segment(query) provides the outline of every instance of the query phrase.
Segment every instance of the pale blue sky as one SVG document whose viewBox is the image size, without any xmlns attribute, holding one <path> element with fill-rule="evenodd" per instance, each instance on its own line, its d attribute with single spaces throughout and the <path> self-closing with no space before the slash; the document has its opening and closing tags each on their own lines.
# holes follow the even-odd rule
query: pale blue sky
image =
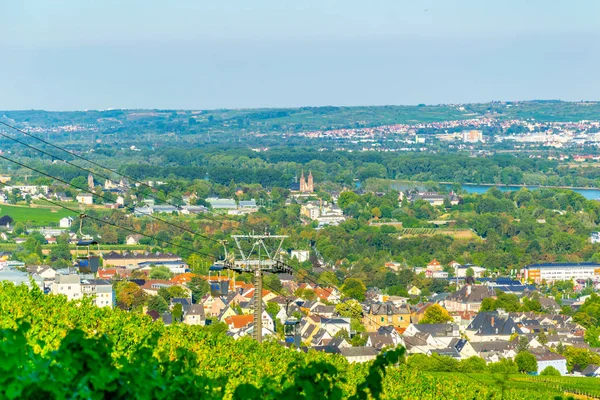
<svg viewBox="0 0 600 400">
<path fill-rule="evenodd" d="M 174 0 L 170 1 L 136 0 L 21 0 L 0 2 L 0 109 L 25 109 L 36 108 L 58 110 L 115 108 L 220 108 L 325 105 L 427 104 L 531 99 L 600 100 L 600 1 L 596 0 L 295 0 Z"/>
</svg>

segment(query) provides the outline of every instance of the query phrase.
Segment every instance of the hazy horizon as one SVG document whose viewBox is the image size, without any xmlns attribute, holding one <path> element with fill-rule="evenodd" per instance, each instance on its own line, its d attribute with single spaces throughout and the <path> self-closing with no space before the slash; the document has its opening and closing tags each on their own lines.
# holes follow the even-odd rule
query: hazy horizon
<svg viewBox="0 0 600 400">
<path fill-rule="evenodd" d="M 491 2 L 466 0 L 454 5 L 441 0 L 411 1 L 380 0 L 369 4 L 351 0 L 289 2 L 270 0 L 257 0 L 250 4 L 240 0 L 210 3 L 185 0 L 168 6 L 156 1 L 133 1 L 125 3 L 112 0 L 91 5 L 69 0 L 49 3 L 39 0 L 0 4 L 0 10 L 6 21 L 0 27 L 0 51 L 4 58 L 0 68 L 0 110 L 170 109 L 205 109 L 276 108 L 315 106 L 356 106 L 481 103 L 492 101 L 524 101 L 528 99 L 554 99 L 568 101 L 593 100 L 600 91 L 598 74 L 600 31 L 596 20 L 600 13 L 600 2 L 585 0 L 576 3 L 560 0 L 550 3 L 539 0 Z"/>
</svg>

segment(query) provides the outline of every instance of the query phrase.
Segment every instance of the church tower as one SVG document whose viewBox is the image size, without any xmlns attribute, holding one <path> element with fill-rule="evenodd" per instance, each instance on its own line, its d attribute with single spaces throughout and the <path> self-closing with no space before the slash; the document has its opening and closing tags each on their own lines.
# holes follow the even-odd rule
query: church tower
<svg viewBox="0 0 600 400">
<path fill-rule="evenodd" d="M 93 190 L 94 188 L 94 179 L 92 174 L 90 173 L 88 176 L 88 186 L 90 190 Z"/>
<path fill-rule="evenodd" d="M 300 188 L 299 188 L 301 193 L 303 193 L 306 191 L 307 187 L 307 186 L 303 170 L 302 171 L 300 178 Z"/>
<path fill-rule="evenodd" d="M 307 188 L 306 186 L 307 192 L 312 193 L 314 192 L 314 183 L 313 178 L 312 171 L 310 171 L 308 177 Z"/>
</svg>

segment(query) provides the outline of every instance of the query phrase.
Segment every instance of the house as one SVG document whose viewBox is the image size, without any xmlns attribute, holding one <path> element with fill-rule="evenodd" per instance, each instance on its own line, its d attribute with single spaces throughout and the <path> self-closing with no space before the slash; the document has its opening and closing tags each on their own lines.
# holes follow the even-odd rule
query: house
<svg viewBox="0 0 600 400">
<path fill-rule="evenodd" d="M 425 335 L 432 337 L 428 344 L 432 344 L 439 349 L 448 347 L 453 339 L 460 338 L 459 327 L 455 324 L 410 324 L 403 333 L 403 338 L 421 335 L 421 337 L 425 337 Z"/>
<path fill-rule="evenodd" d="M 141 239 L 145 236 L 138 234 L 134 234 L 126 237 L 126 244 L 129 245 L 138 245 L 140 240 Z"/>
<path fill-rule="evenodd" d="M 76 197 L 76 199 L 80 204 L 89 205 L 93 204 L 93 195 L 88 193 L 79 193 Z"/>
<path fill-rule="evenodd" d="M 520 335 L 524 333 L 522 329 L 518 326 L 512 318 L 506 314 L 502 314 L 496 311 L 491 312 L 479 312 L 475 318 L 471 322 L 464 332 L 471 342 L 476 340 L 480 341 L 509 340 L 512 335 L 516 333 Z"/>
<path fill-rule="evenodd" d="M 345 357 L 348 362 L 353 363 L 357 363 L 368 362 L 373 360 L 378 356 L 379 351 L 373 347 L 363 346 L 361 347 L 345 347 L 339 348 L 339 354 Z"/>
<path fill-rule="evenodd" d="M 108 307 L 113 308 L 115 301 L 115 297 L 112 285 L 109 281 L 100 279 L 81 279 L 81 290 L 83 296 L 92 296 L 97 307 Z"/>
<path fill-rule="evenodd" d="M 414 311 L 409 304 L 396 305 L 390 302 L 384 303 L 374 303 L 369 306 L 363 318 L 363 324 L 365 325 L 367 332 L 373 332 L 378 330 L 382 326 L 392 326 L 400 328 L 405 328 L 409 326 L 411 321 L 411 316 L 414 316 Z"/>
<path fill-rule="evenodd" d="M 31 274 L 36 274 L 40 276 L 46 280 L 52 280 L 54 279 L 56 275 L 56 271 L 50 267 L 45 265 L 39 265 L 35 266 L 31 266 L 27 267 L 27 272 Z"/>
<path fill-rule="evenodd" d="M 346 330 L 349 334 L 351 331 L 351 327 L 350 318 L 336 317 L 338 318 L 321 318 L 321 328 L 325 330 L 332 337 L 336 335 L 340 330 Z"/>
<path fill-rule="evenodd" d="M 59 227 L 62 228 L 69 228 L 72 226 L 74 218 L 69 216 L 68 217 L 64 217 L 60 219 L 59 223 Z"/>
<path fill-rule="evenodd" d="M 581 371 L 581 375 L 589 377 L 600 377 L 600 366 L 593 364 L 591 364 Z"/>
<path fill-rule="evenodd" d="M 532 351 L 532 353 L 535 357 L 538 363 L 538 367 L 537 374 L 539 375 L 542 371 L 548 367 L 553 367 L 559 371 L 561 375 L 568 375 L 567 366 L 567 361 L 565 357 L 557 353 L 552 352 L 544 348 L 541 352 Z"/>
<path fill-rule="evenodd" d="M 494 289 L 484 285 L 473 285 L 467 284 L 458 291 L 453 293 L 444 300 L 443 303 L 444 307 L 449 311 L 478 311 L 484 298 L 495 297 L 496 294 Z"/>
<path fill-rule="evenodd" d="M 307 250 L 292 250 L 290 254 L 290 258 L 296 258 L 299 262 L 303 262 L 309 260 L 310 254 L 311 253 Z"/>
<path fill-rule="evenodd" d="M 177 304 L 181 304 L 182 308 L 182 311 L 185 313 L 189 310 L 192 304 L 191 298 L 171 298 L 170 301 L 170 308 L 173 309 L 173 307 Z"/>
<path fill-rule="evenodd" d="M 203 304 L 192 304 L 189 309 L 184 315 L 183 320 L 184 323 L 190 325 L 204 325 L 206 320 L 204 310 Z"/>
<path fill-rule="evenodd" d="M 55 280 L 52 284 L 51 289 L 51 294 L 56 294 L 65 295 L 68 300 L 78 300 L 82 298 L 81 282 L 79 274 L 56 274 Z"/>
<path fill-rule="evenodd" d="M 230 330 L 237 330 L 242 329 L 253 323 L 253 315 L 233 315 L 224 319 L 224 322 L 228 325 Z"/>
<path fill-rule="evenodd" d="M 408 290 L 408 294 L 412 296 L 420 296 L 421 294 L 421 290 L 415 286 L 414 285 Z"/>
</svg>

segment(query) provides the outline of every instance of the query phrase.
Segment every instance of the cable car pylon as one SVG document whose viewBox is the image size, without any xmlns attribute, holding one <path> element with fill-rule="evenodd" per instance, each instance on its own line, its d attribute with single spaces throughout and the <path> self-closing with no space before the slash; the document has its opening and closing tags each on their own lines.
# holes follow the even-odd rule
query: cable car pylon
<svg viewBox="0 0 600 400">
<path fill-rule="evenodd" d="M 223 242 L 226 256 L 224 260 L 215 263 L 212 268 L 214 270 L 229 269 L 235 272 L 245 272 L 252 273 L 254 277 L 254 311 L 253 318 L 254 328 L 253 337 L 258 343 L 262 343 L 262 321 L 263 305 L 262 300 L 263 272 L 278 273 L 293 273 L 293 268 L 283 261 L 280 253 L 283 242 L 288 236 L 286 235 L 272 235 L 267 232 L 263 234 L 231 235 L 236 245 L 237 252 L 228 253 L 226 247 L 226 242 Z"/>
</svg>

